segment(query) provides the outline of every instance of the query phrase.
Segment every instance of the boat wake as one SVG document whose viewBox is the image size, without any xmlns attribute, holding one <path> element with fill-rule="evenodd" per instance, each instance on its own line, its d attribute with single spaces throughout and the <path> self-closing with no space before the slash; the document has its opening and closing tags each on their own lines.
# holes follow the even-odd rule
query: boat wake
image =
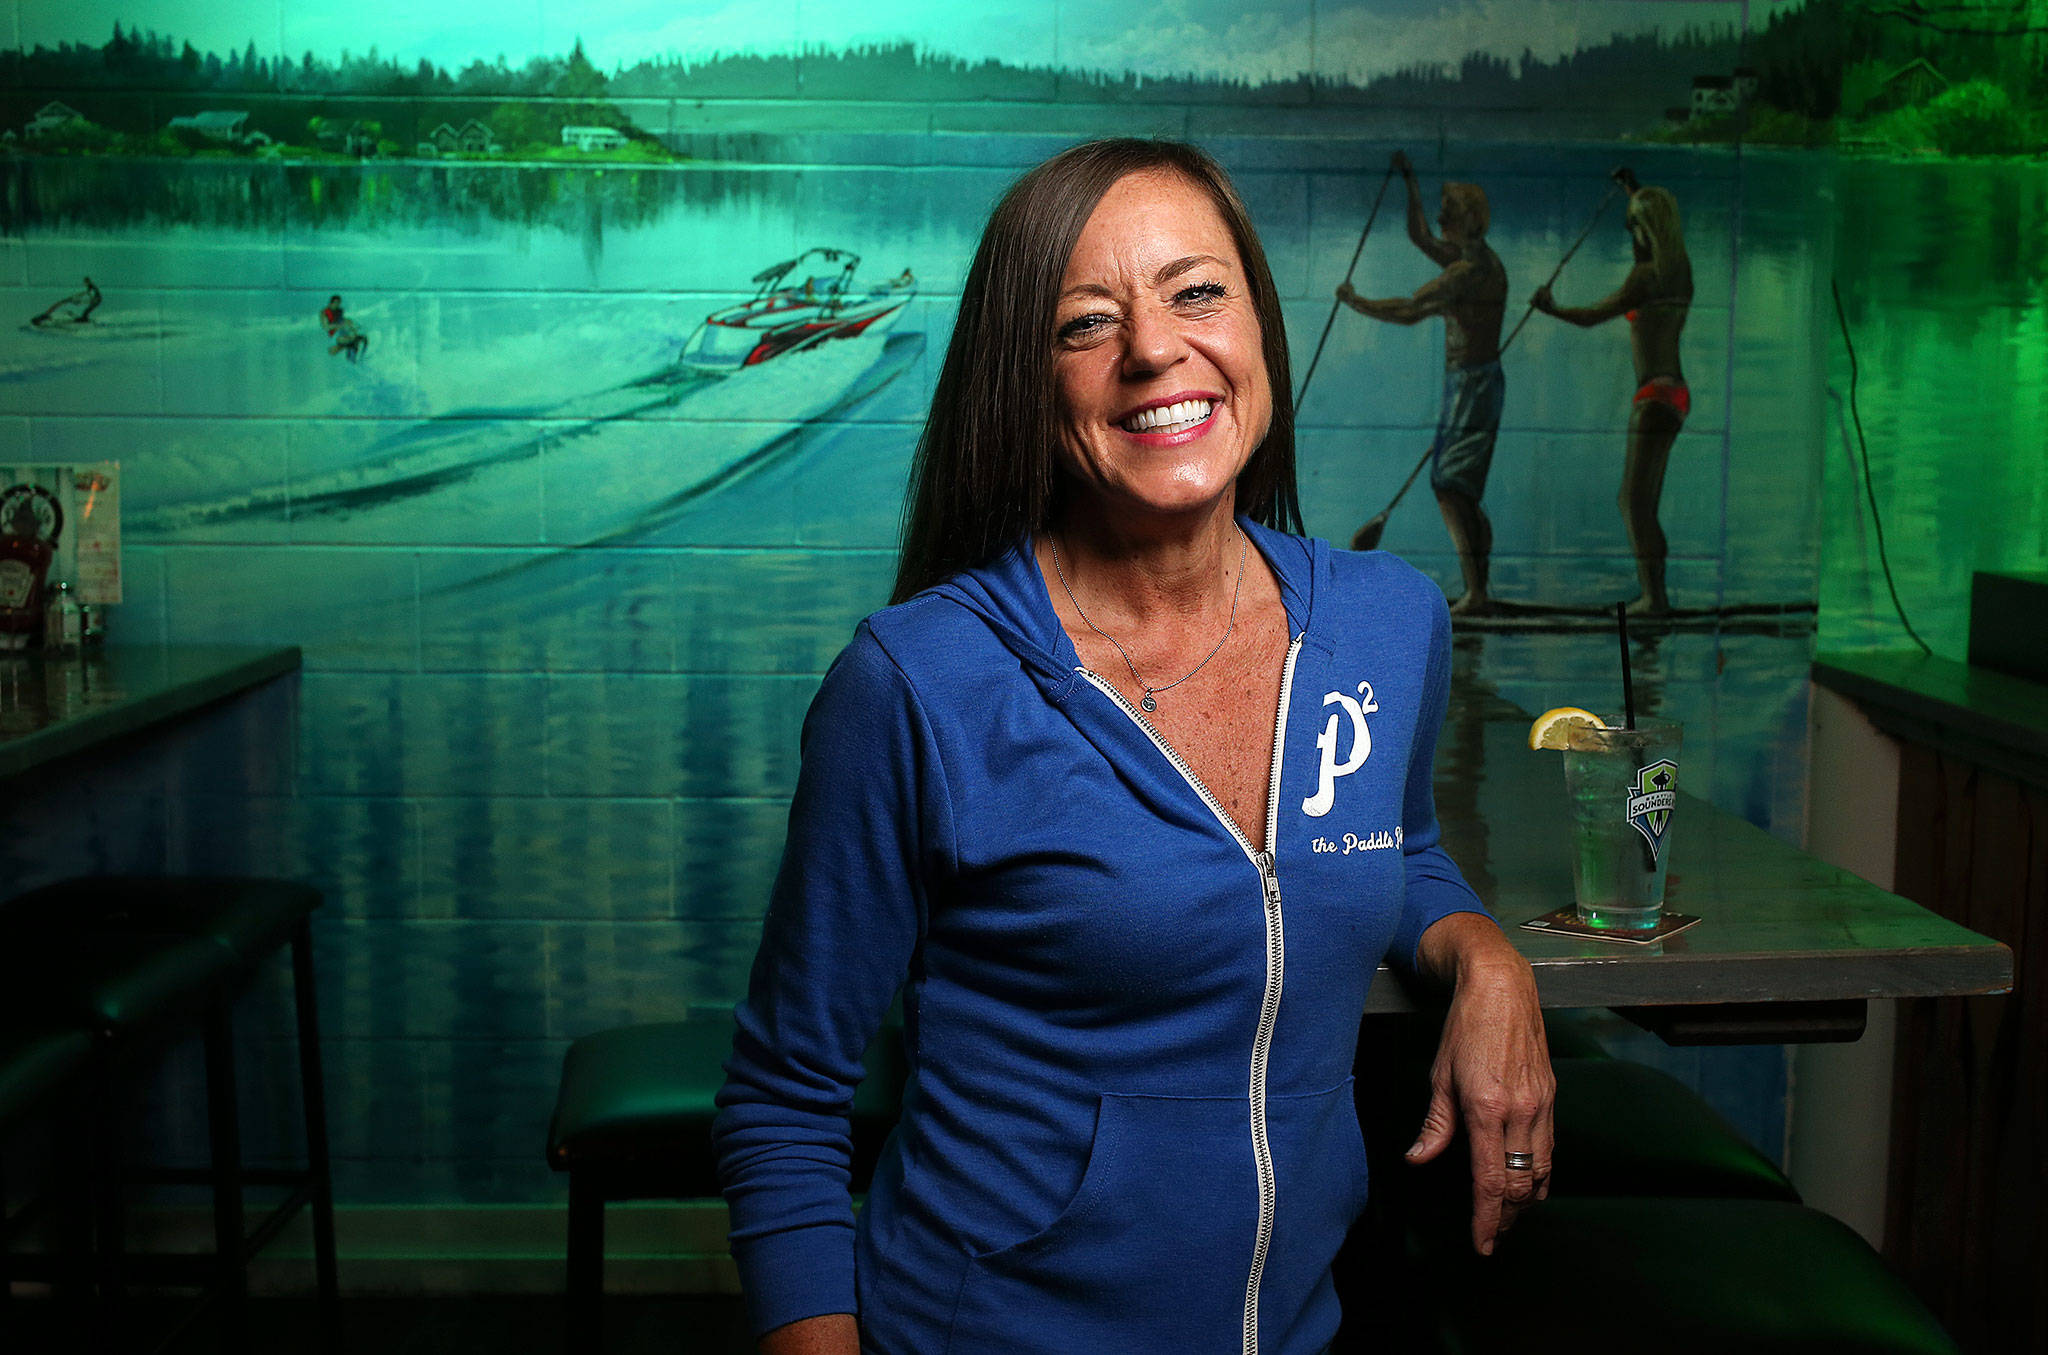
<svg viewBox="0 0 2048 1355">
<path fill-rule="evenodd" d="M 171 536 L 198 533 L 220 524 L 285 515 L 321 534 L 316 519 L 347 520 L 347 532 L 406 537 L 415 525 L 421 540 L 446 540 L 448 515 L 488 506 L 536 503 L 544 474 L 550 500 L 565 506 L 550 514 L 549 543 L 571 545 L 629 537 L 682 505 L 734 481 L 787 448 L 805 424 L 840 415 L 912 367 L 924 348 L 922 334 L 899 334 L 841 341 L 722 378 L 671 365 L 596 392 L 569 397 L 535 409 L 463 409 L 409 423 L 374 443 L 362 458 L 345 467 L 243 488 L 232 495 L 169 505 L 134 515 L 137 531 Z M 465 510 L 437 503 L 433 523 L 411 502 L 457 483 L 464 483 Z M 658 455 L 644 455 L 649 434 L 657 435 Z"/>
<path fill-rule="evenodd" d="M 207 343 L 221 345 L 243 342 L 253 337 L 271 337 L 306 331 L 309 323 L 302 319 L 261 320 L 243 324 L 201 323 L 166 323 L 153 317 L 116 314 L 83 322 L 53 320 L 42 325 L 21 323 L 11 335 L 0 332 L 0 382 L 22 381 L 94 363 L 132 355 L 143 349 L 161 351 Z"/>
</svg>

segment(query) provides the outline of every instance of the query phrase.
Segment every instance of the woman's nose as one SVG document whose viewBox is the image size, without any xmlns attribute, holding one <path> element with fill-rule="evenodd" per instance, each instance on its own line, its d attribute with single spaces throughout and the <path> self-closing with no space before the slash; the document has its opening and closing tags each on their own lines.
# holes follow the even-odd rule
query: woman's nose
<svg viewBox="0 0 2048 1355">
<path fill-rule="evenodd" d="M 1123 365 L 1127 376 L 1148 376 L 1166 370 L 1187 356 L 1188 348 L 1174 316 L 1169 312 L 1148 311 L 1141 308 L 1127 322 L 1127 336 Z"/>
</svg>

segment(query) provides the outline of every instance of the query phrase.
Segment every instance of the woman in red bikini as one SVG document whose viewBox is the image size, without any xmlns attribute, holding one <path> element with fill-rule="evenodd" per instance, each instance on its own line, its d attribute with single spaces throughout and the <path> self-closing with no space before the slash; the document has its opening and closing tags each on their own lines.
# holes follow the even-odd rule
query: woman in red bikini
<svg viewBox="0 0 2048 1355">
<path fill-rule="evenodd" d="M 1642 187 L 1630 176 L 1624 181 L 1630 193 L 1626 219 L 1636 262 L 1617 291 L 1589 307 L 1557 305 L 1547 284 L 1535 293 L 1530 304 L 1545 313 L 1586 328 L 1622 315 L 1628 318 L 1637 387 L 1629 420 L 1626 459 L 1618 501 L 1637 563 L 1641 594 L 1629 609 L 1635 613 L 1661 614 L 1671 610 L 1665 584 L 1667 544 L 1657 513 L 1670 450 L 1690 410 L 1690 397 L 1681 366 L 1680 338 L 1693 295 L 1693 281 L 1675 197 L 1662 187 Z"/>
</svg>

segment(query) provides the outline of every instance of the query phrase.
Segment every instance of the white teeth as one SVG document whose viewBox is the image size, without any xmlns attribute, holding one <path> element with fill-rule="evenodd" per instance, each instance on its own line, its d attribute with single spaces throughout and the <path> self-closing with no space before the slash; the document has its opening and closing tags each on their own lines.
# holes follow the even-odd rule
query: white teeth
<svg viewBox="0 0 2048 1355">
<path fill-rule="evenodd" d="M 1214 408 L 1214 401 L 1198 398 L 1143 410 L 1123 422 L 1122 427 L 1131 432 L 1177 431 L 1202 422 L 1209 418 Z"/>
</svg>

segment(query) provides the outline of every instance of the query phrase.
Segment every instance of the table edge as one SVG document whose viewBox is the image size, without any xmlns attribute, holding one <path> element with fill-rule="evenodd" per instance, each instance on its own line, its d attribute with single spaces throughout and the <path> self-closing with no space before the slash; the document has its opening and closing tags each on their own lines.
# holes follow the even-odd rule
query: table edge
<svg viewBox="0 0 2048 1355">
<path fill-rule="evenodd" d="M 244 657 L 230 660 L 221 668 L 119 705 L 97 710 L 0 745 L 0 779 L 12 777 L 105 742 L 141 732 L 212 703 L 299 670 L 303 660 L 299 646 L 269 648 L 218 647 L 221 653 L 240 652 Z M 178 645 L 158 648 L 176 651 Z"/>
</svg>

